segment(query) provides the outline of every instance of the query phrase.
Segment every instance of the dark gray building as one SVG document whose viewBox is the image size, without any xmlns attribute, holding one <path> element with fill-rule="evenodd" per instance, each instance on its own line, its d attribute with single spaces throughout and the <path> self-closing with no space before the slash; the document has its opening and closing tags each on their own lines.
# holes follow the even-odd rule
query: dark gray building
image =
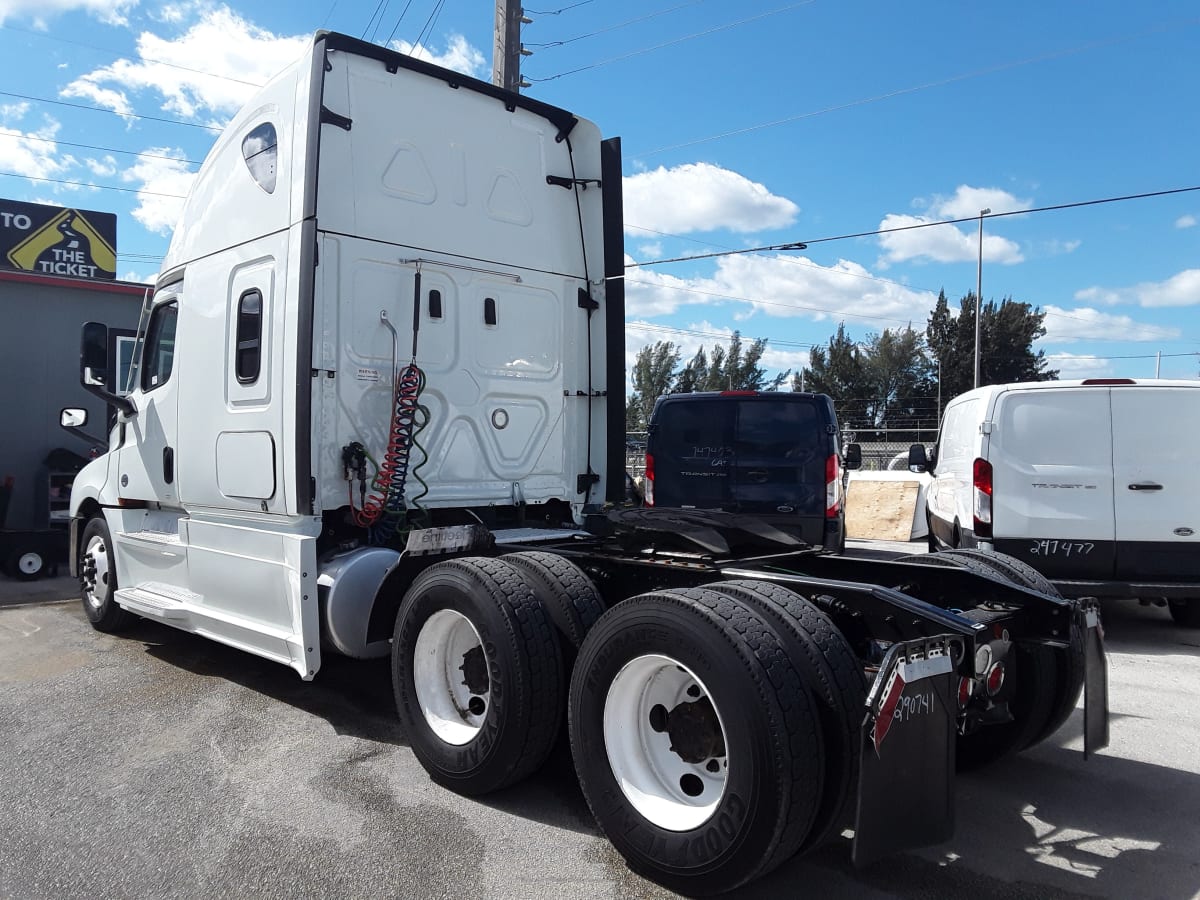
<svg viewBox="0 0 1200 900">
<path fill-rule="evenodd" d="M 63 458 L 47 460 L 59 448 L 87 458 L 91 449 L 85 441 L 59 427 L 59 412 L 62 407 L 83 407 L 89 411 L 89 424 L 83 430 L 98 437 L 106 437 L 106 405 L 79 385 L 79 349 L 81 324 L 87 321 L 100 321 L 118 330 L 110 340 L 121 345 L 112 349 L 128 358 L 147 285 L 117 281 L 62 277 L 0 268 L 0 381 L 4 388 L 0 401 L 0 485 L 11 476 L 13 487 L 4 527 L 11 529 L 47 528 L 53 507 L 60 511 L 67 498 L 61 494 L 70 477 L 52 477 L 52 473 L 64 471 Z"/>
</svg>

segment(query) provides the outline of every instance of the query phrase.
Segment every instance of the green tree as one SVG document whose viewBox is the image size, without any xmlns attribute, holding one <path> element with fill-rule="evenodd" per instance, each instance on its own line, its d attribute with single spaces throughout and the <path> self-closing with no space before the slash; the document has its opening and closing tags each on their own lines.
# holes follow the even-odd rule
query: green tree
<svg viewBox="0 0 1200 900">
<path fill-rule="evenodd" d="M 743 390 L 778 390 L 786 381 L 791 371 L 783 372 L 769 378 L 760 362 L 768 344 L 766 339 L 756 339 L 747 347 L 743 342 L 739 332 L 735 331 L 731 337 L 728 348 L 717 345 L 709 352 L 702 346 L 697 353 L 681 370 L 673 388 L 674 393 L 684 393 L 698 391 Z"/>
<path fill-rule="evenodd" d="M 658 397 L 670 392 L 676 378 L 676 372 L 680 357 L 680 351 L 670 340 L 645 346 L 637 353 L 632 374 L 633 394 L 629 397 L 626 407 L 626 431 L 643 431 L 647 429 L 650 415 Z"/>
<path fill-rule="evenodd" d="M 843 321 L 825 347 L 813 347 L 810 353 L 809 365 L 793 378 L 792 389 L 828 394 L 835 401 L 840 423 L 848 427 L 861 427 L 867 424 L 867 409 L 863 399 L 869 396 L 869 386 L 862 348 L 848 334 Z"/>
<path fill-rule="evenodd" d="M 864 350 L 867 394 L 867 421 L 890 428 L 935 425 L 938 415 L 936 408 L 936 376 L 935 365 L 927 354 L 923 334 L 907 327 L 869 336 Z"/>
<path fill-rule="evenodd" d="M 1045 334 L 1044 313 L 1027 303 L 1005 298 L 997 305 L 994 301 L 984 304 L 980 321 L 980 385 L 1057 379 L 1059 371 L 1048 369 L 1043 350 L 1033 351 L 1032 343 Z M 926 338 L 933 359 L 941 363 L 942 398 L 944 402 L 974 387 L 975 324 L 976 298 L 971 292 L 959 300 L 959 312 L 956 317 L 951 312 L 943 290 L 927 323 Z"/>
</svg>

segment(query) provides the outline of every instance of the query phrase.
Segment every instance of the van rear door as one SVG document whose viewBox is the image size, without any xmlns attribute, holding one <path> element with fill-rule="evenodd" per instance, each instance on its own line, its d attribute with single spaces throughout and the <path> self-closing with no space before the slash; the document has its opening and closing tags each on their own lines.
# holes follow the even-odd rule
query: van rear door
<svg viewBox="0 0 1200 900">
<path fill-rule="evenodd" d="M 990 434 L 986 438 L 986 458 L 992 464 L 994 543 L 996 550 L 1026 561 L 1051 578 L 1108 580 L 1113 576 L 1115 553 L 1112 456 L 1113 452 L 1108 387 L 1017 390 L 997 394 Z"/>
<path fill-rule="evenodd" d="M 1123 581 L 1193 581 L 1200 578 L 1200 465 L 1195 457 L 1195 443 L 1187 438 L 1191 430 L 1183 424 L 1200 422 L 1200 388 L 1133 385 L 1111 387 L 1116 523 L 1116 577 Z"/>
</svg>

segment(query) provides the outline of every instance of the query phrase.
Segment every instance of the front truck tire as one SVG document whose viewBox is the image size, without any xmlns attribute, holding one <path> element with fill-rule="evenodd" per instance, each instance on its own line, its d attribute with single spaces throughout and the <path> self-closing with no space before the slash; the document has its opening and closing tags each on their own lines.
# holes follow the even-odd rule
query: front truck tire
<svg viewBox="0 0 1200 900">
<path fill-rule="evenodd" d="M 114 595 L 117 588 L 117 580 L 113 541 L 105 519 L 101 513 L 88 521 L 81 536 L 79 563 L 82 605 L 89 621 L 96 630 L 107 633 L 118 633 L 128 629 L 138 617 L 117 605 Z"/>
<path fill-rule="evenodd" d="M 552 748 L 562 721 L 564 678 L 558 639 L 550 618 L 517 568 L 498 559 L 465 558 L 434 564 L 417 576 L 402 600 L 397 616 L 392 649 L 393 684 L 398 714 L 415 755 L 434 781 L 464 795 L 481 795 L 506 787 L 528 776 L 540 766 Z"/>
<path fill-rule="evenodd" d="M 568 720 L 572 752 L 583 793 L 600 826 L 633 871 L 685 895 L 707 895 L 731 890 L 769 871 L 792 855 L 807 837 L 818 810 L 825 775 L 824 746 L 811 694 L 774 629 L 742 602 L 710 590 L 693 588 L 650 592 L 625 601 L 606 612 L 583 642 L 572 677 Z"/>
</svg>

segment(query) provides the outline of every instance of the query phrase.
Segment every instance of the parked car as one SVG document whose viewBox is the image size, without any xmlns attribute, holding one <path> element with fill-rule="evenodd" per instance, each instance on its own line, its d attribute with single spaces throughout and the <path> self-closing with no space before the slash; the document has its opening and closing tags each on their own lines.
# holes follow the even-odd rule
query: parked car
<svg viewBox="0 0 1200 900">
<path fill-rule="evenodd" d="M 833 402 L 827 395 L 797 392 L 722 391 L 668 395 L 658 399 L 649 424 L 644 492 L 646 506 L 720 510 L 753 515 L 813 546 L 840 553 L 845 547 L 845 493 L 847 469 L 859 465 L 858 445 L 848 445 L 847 460 L 843 460 Z"/>
<path fill-rule="evenodd" d="M 912 447 L 910 464 L 927 465 L 933 477 L 927 501 L 930 549 L 976 547 L 1007 553 L 1035 567 L 1070 596 L 1126 596 L 1166 600 L 1177 623 L 1200 628 L 1200 468 L 1194 460 L 1195 431 L 1200 419 L 1200 382 L 1093 378 L 1084 381 L 1021 383 L 983 387 L 960 395 L 947 406 L 936 447 L 930 455 L 920 444 Z"/>
</svg>

